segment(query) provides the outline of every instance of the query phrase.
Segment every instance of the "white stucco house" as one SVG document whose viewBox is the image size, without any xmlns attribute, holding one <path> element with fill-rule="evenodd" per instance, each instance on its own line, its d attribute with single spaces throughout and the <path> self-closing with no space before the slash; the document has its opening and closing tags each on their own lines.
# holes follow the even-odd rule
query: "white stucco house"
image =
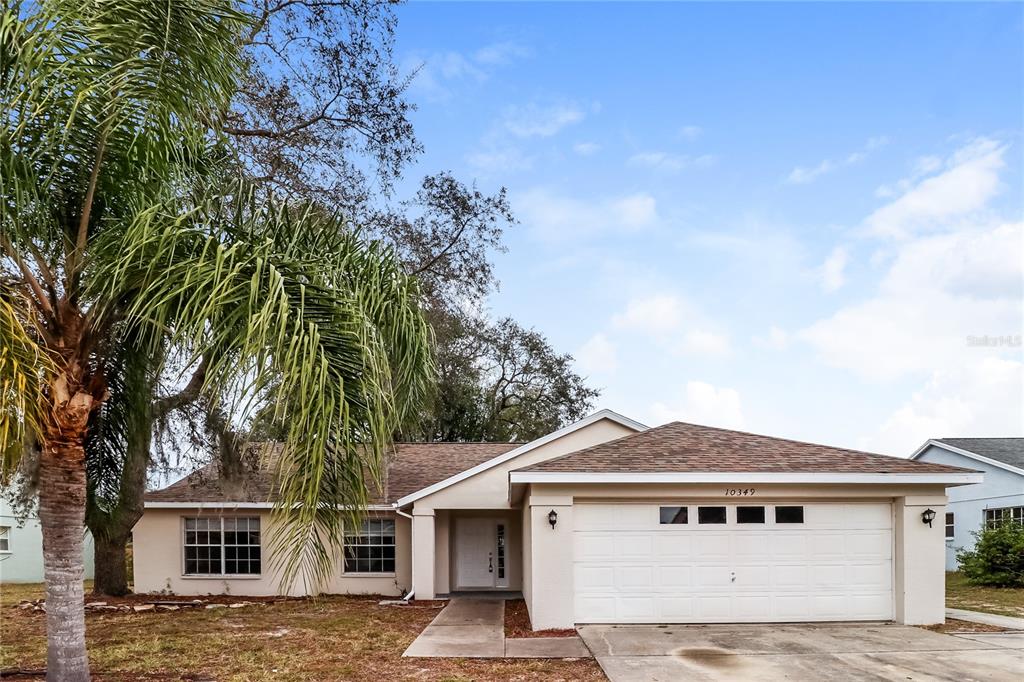
<svg viewBox="0 0 1024 682">
<path fill-rule="evenodd" d="M 334 574 L 323 588 L 325 592 L 378 594 L 430 599 L 465 591 L 522 591 L 535 629 L 567 628 L 580 623 L 687 623 L 889 620 L 917 625 L 944 621 L 943 526 L 948 487 L 982 482 L 981 473 L 957 466 L 909 460 L 677 422 L 651 428 L 606 409 L 530 443 L 441 443 L 396 445 L 382 490 L 361 528 L 351 530 Z M 281 589 L 267 557 L 272 520 L 271 482 L 257 477 L 245 488 L 227 496 L 208 472 L 201 471 L 147 497 L 145 514 L 134 530 L 135 589 L 140 592 L 271 594 Z M 290 592 L 301 595 L 307 587 L 294 584 Z"/>
<path fill-rule="evenodd" d="M 984 472 L 984 482 L 949 489 L 949 500 L 944 519 L 946 546 L 946 570 L 957 570 L 956 550 L 960 548 L 974 548 L 976 538 L 973 534 L 984 526 L 1004 518 L 1024 523 L 1024 438 L 943 438 L 926 441 L 912 456 L 912 460 L 966 467 Z"/>
</svg>

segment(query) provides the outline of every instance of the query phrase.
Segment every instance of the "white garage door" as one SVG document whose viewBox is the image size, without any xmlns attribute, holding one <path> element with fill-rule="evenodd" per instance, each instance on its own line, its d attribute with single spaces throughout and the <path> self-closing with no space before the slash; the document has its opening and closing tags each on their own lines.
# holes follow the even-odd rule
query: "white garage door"
<svg viewBox="0 0 1024 682">
<path fill-rule="evenodd" d="M 753 503 L 727 504 L 679 502 L 659 505 L 578 503 L 574 508 L 574 562 L 575 620 L 579 623 L 646 623 L 767 622 L 845 620 L 887 620 L 893 617 L 892 578 L 892 516 L 890 504 Z"/>
</svg>

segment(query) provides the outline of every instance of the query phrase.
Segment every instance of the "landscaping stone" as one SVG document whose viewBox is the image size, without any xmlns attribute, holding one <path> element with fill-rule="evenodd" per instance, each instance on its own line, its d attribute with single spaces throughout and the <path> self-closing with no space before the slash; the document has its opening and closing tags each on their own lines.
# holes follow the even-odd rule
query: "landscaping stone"
<svg viewBox="0 0 1024 682">
<path fill-rule="evenodd" d="M 139 604 L 132 607 L 133 611 L 138 613 L 139 612 L 147 612 L 156 610 L 154 604 Z"/>
</svg>

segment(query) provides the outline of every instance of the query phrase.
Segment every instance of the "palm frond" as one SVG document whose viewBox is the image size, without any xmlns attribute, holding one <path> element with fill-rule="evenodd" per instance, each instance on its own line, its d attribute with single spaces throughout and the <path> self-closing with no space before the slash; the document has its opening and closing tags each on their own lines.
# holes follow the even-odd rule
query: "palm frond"
<svg viewBox="0 0 1024 682">
<path fill-rule="evenodd" d="M 257 202 L 245 188 L 234 194 L 215 197 L 199 208 L 183 214 L 168 214 L 155 208 L 140 215 L 119 240 L 101 246 L 107 266 L 92 280 L 104 296 L 133 301 L 125 313 L 129 323 L 167 330 L 171 343 L 210 358 L 203 391 L 210 401 L 231 393 L 265 401 L 287 437 L 277 459 L 279 533 L 272 539 L 286 585 L 298 578 L 319 585 L 328 577 L 345 522 L 354 523 L 368 503 L 368 485 L 381 481 L 383 452 L 409 401 L 424 390 L 430 367 L 427 325 L 419 311 L 417 287 L 388 250 L 362 241 L 335 218 L 325 218 L 313 210 Z"/>
<path fill-rule="evenodd" d="M 37 344 L 33 334 L 25 326 L 32 313 L 28 309 L 28 302 L 14 289 L 0 282 L 0 482 L 5 483 L 14 472 L 26 446 L 40 439 L 45 416 L 42 412 L 43 383 L 48 373 L 52 371 L 52 361 Z"/>
</svg>

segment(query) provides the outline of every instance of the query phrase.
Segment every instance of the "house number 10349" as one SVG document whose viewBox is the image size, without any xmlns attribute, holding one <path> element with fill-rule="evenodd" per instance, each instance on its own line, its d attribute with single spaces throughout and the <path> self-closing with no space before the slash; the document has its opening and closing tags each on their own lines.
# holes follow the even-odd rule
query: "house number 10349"
<svg viewBox="0 0 1024 682">
<path fill-rule="evenodd" d="M 751 496 L 756 493 L 756 489 L 752 488 L 729 488 L 724 492 L 728 496 Z"/>
</svg>

